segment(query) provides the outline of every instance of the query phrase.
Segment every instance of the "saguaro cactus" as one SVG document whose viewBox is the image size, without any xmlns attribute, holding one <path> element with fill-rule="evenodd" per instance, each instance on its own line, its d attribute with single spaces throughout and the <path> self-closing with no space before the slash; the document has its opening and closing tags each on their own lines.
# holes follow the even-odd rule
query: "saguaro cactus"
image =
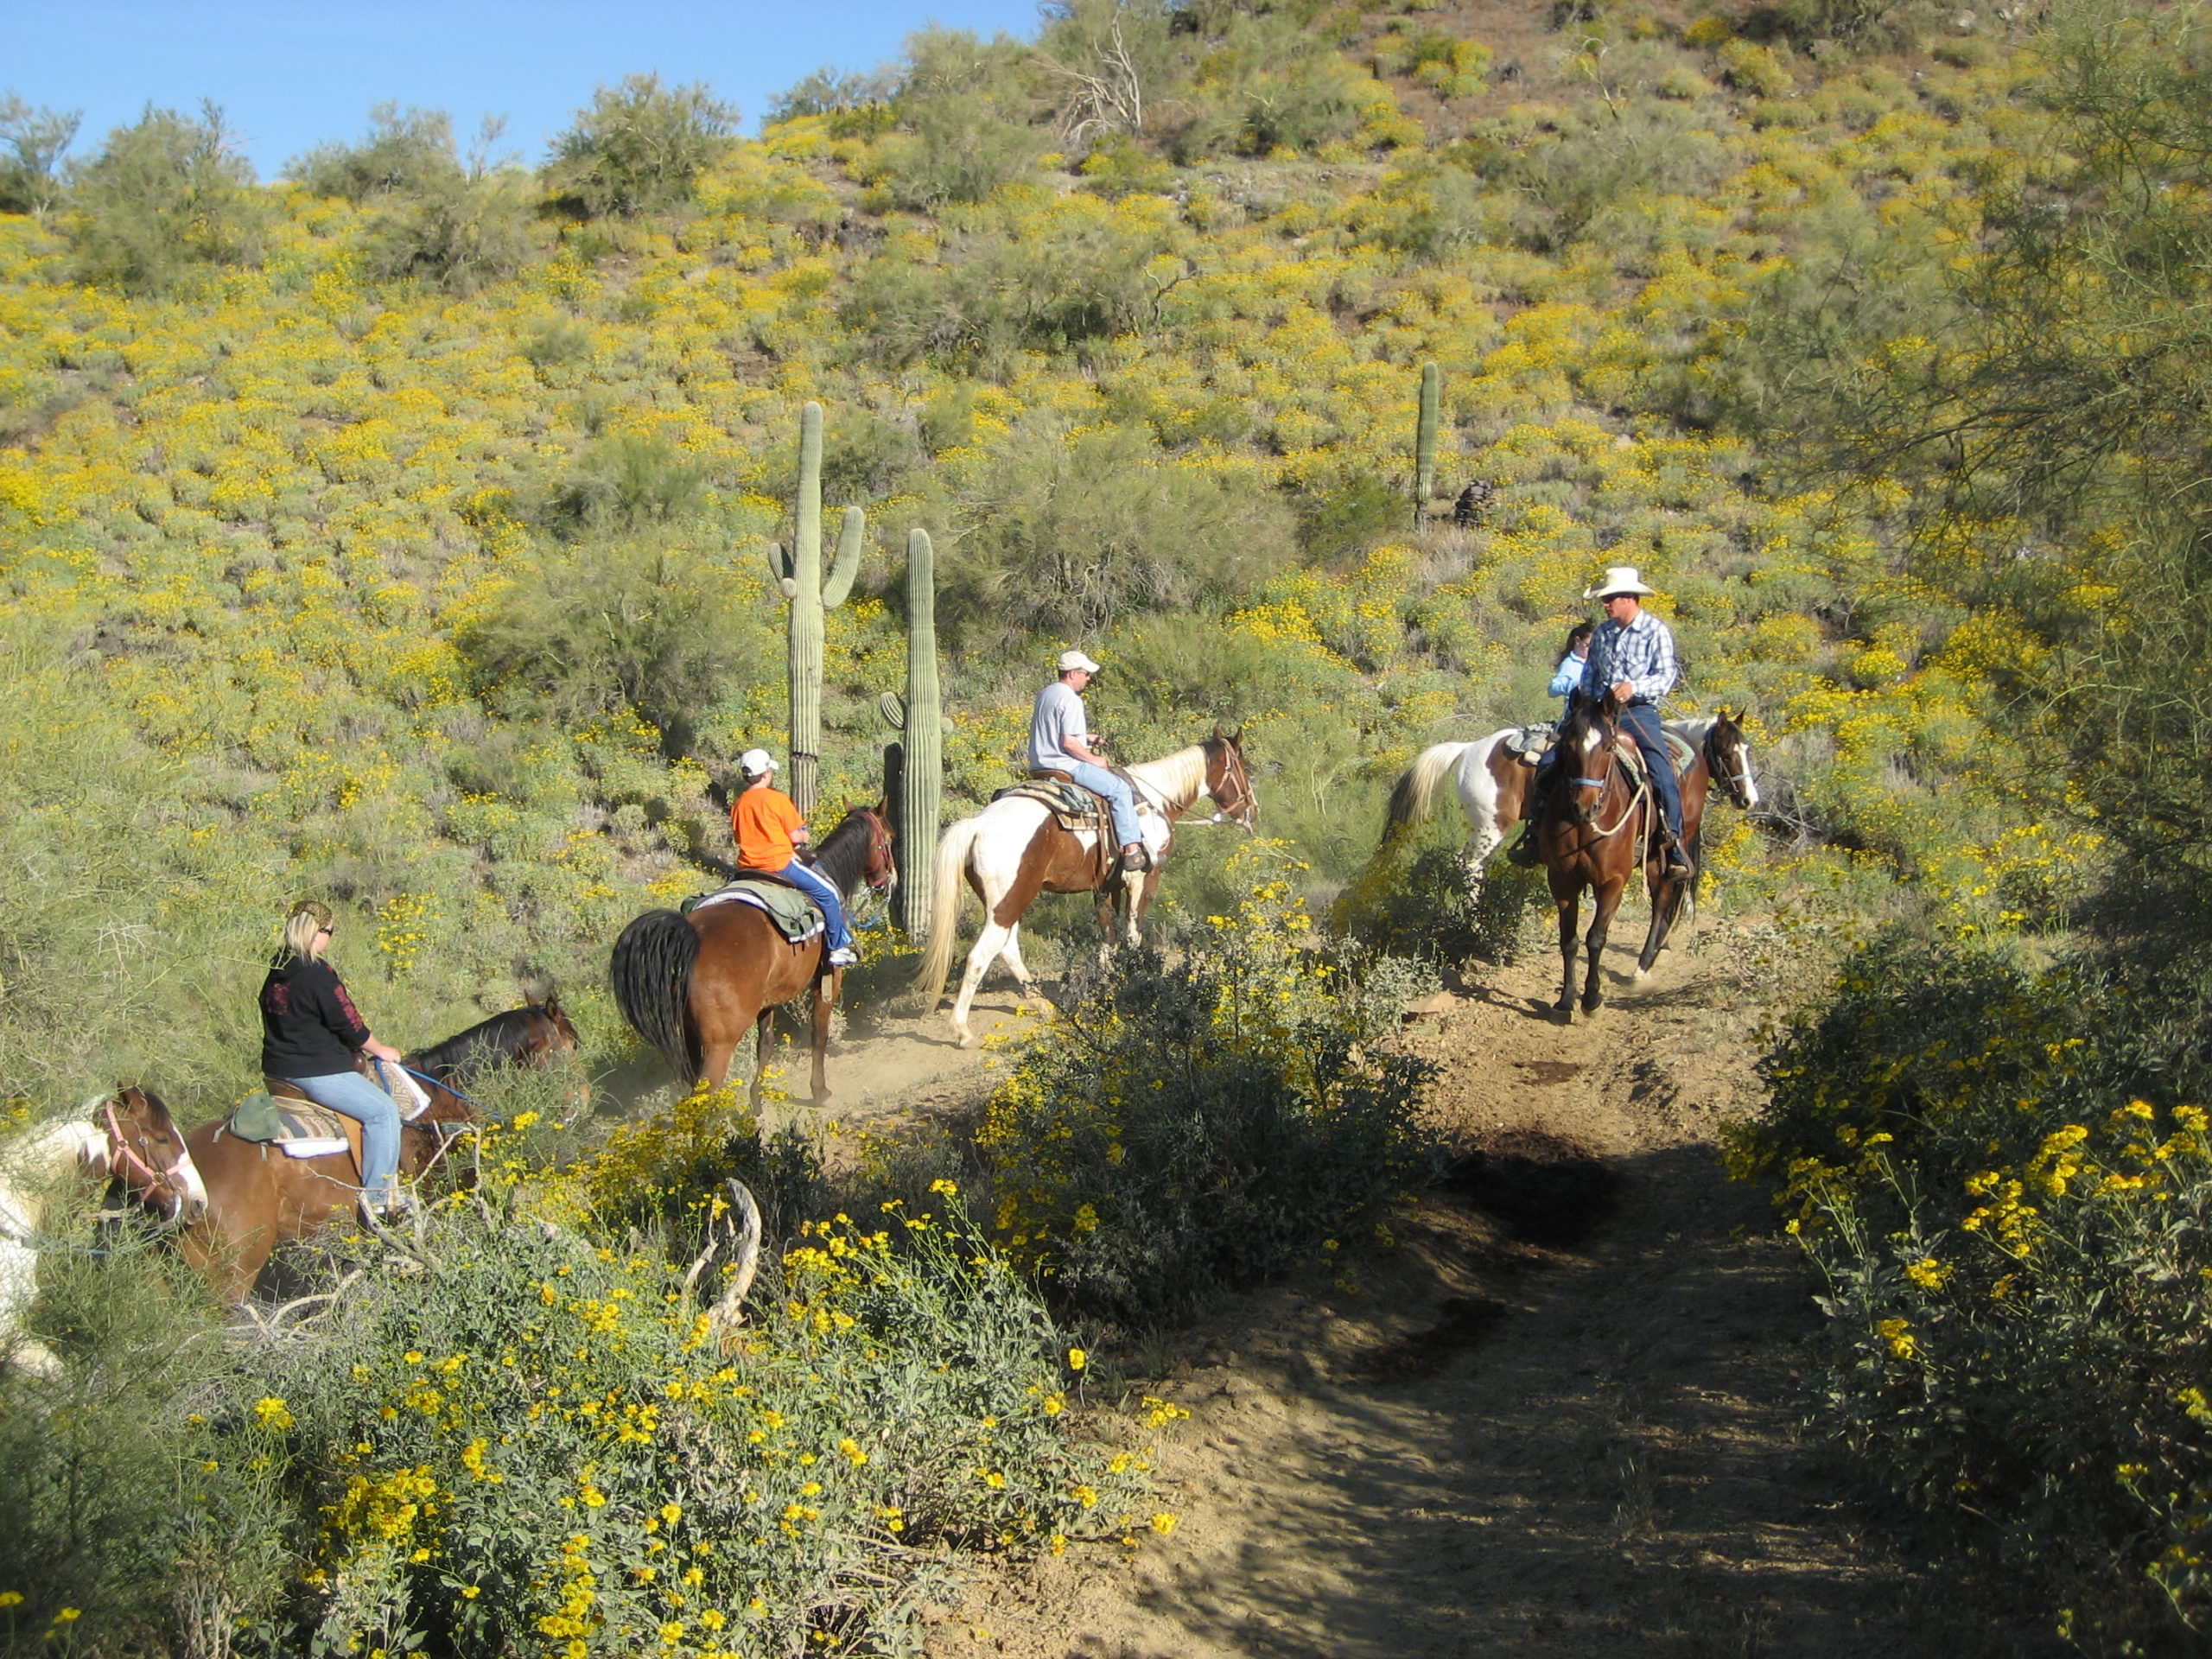
<svg viewBox="0 0 2212 1659">
<path fill-rule="evenodd" d="M 859 507 L 845 508 L 835 563 L 825 582 L 823 574 L 821 479 L 823 413 L 819 404 L 809 400 L 802 410 L 800 467 L 793 545 L 788 551 L 778 543 L 768 549 L 771 574 L 789 601 L 790 765 L 785 784 L 799 812 L 810 817 L 817 797 L 825 613 L 843 603 L 857 572 L 866 516 Z"/>
<path fill-rule="evenodd" d="M 934 547 L 925 530 L 911 530 L 907 547 L 908 639 L 899 847 L 899 920 L 910 937 L 919 941 L 926 934 L 931 906 L 935 852 L 942 808 L 943 730 L 934 613 Z"/>
<path fill-rule="evenodd" d="M 1426 511 L 1433 493 L 1436 450 L 1440 399 L 1440 371 L 1433 361 L 1421 366 L 1420 401 L 1415 461 L 1415 518 L 1417 524 Z"/>
</svg>

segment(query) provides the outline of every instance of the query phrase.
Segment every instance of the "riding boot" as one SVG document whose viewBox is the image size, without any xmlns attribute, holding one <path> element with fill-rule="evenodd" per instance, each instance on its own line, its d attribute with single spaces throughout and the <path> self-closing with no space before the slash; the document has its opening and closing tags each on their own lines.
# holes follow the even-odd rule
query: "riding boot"
<svg viewBox="0 0 2212 1659">
<path fill-rule="evenodd" d="M 1509 862 L 1519 868 L 1534 868 L 1541 863 L 1538 829 L 1548 799 L 1547 782 L 1540 779 L 1529 796 L 1521 837 L 1507 851 L 1506 856 Z"/>
<path fill-rule="evenodd" d="M 1695 875 L 1695 868 L 1678 837 L 1670 832 L 1662 830 L 1663 849 L 1663 860 L 1666 868 L 1673 874 L 1686 878 Z"/>
</svg>

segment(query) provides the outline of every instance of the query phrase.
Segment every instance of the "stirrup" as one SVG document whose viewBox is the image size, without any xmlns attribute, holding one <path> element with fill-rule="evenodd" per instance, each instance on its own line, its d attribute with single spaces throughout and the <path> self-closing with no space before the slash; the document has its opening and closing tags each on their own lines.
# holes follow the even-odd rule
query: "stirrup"
<svg viewBox="0 0 2212 1659">
<path fill-rule="evenodd" d="M 1119 868 L 1123 874 L 1148 873 L 1154 866 L 1147 849 L 1140 848 L 1133 851 L 1124 851 L 1120 856 Z"/>
<path fill-rule="evenodd" d="M 1535 868 L 1540 861 L 1535 832 L 1532 825 L 1507 851 L 1506 856 L 1509 863 L 1522 868 Z"/>
</svg>

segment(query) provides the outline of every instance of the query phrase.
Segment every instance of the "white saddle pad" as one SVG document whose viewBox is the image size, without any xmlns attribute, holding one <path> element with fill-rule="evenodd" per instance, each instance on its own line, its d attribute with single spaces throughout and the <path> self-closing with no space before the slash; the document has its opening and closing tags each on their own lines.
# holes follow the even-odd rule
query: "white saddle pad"
<svg viewBox="0 0 2212 1659">
<path fill-rule="evenodd" d="M 342 1138 L 307 1138 L 282 1141 L 276 1143 L 286 1156 L 294 1159 L 311 1159 L 349 1151 L 349 1143 Z"/>
</svg>

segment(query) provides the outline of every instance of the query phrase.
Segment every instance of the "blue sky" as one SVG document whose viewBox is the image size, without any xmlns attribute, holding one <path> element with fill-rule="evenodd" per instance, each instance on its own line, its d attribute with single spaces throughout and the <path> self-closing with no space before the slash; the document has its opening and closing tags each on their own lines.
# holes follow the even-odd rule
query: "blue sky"
<svg viewBox="0 0 2212 1659">
<path fill-rule="evenodd" d="M 85 113 L 74 155 L 87 155 L 111 128 L 135 118 L 148 103 L 195 111 L 203 96 L 219 103 L 264 178 L 315 143 L 362 133 L 370 107 L 385 100 L 448 110 L 464 143 L 484 114 L 508 117 L 506 144 L 533 163 L 598 84 L 646 70 L 681 82 L 702 79 L 741 106 L 750 131 L 772 94 L 821 65 L 867 69 L 895 54 L 904 35 L 925 22 L 1029 35 L 1037 22 L 1036 0 L 728 0 L 715 4 L 674 0 L 389 0 L 285 3 L 263 0 L 0 0 L 0 92 L 13 91 L 31 104 Z"/>
</svg>

